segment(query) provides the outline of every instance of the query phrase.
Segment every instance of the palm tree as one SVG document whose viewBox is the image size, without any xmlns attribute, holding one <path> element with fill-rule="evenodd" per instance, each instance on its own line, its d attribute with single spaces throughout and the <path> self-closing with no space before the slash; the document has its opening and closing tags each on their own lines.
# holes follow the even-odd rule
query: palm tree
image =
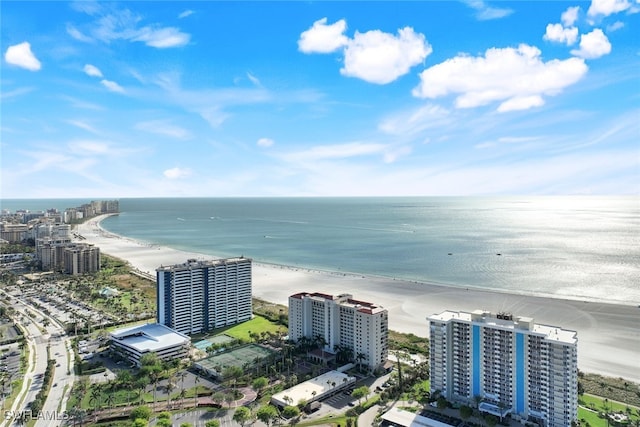
<svg viewBox="0 0 640 427">
<path fill-rule="evenodd" d="M 186 396 L 186 391 L 183 387 L 180 392 L 180 397 L 181 401 L 180 405 L 181 409 L 184 408 L 184 400 Z"/>
<path fill-rule="evenodd" d="M 170 405 L 171 401 L 171 391 L 175 388 L 175 384 L 173 382 L 174 379 L 173 374 L 168 378 L 167 383 L 164 388 L 167 394 L 167 407 Z"/>
<path fill-rule="evenodd" d="M 197 405 L 198 393 L 198 384 L 200 381 L 200 377 L 197 375 L 195 375 L 195 379 L 194 396 L 194 407 L 197 408 L 198 404 Z"/>
<path fill-rule="evenodd" d="M 99 407 L 101 393 L 102 393 L 101 387 L 98 383 L 92 387 L 91 392 L 91 397 L 90 395 L 89 403 L 93 402 L 94 404 L 94 411 L 97 411 Z"/>
<path fill-rule="evenodd" d="M 153 370 L 150 374 L 150 379 L 153 384 L 153 400 L 154 406 L 155 408 L 156 400 L 157 385 L 159 378 L 159 373 Z"/>
<path fill-rule="evenodd" d="M 184 390 L 185 392 L 184 385 L 184 380 L 187 375 L 188 374 L 184 371 L 183 371 L 178 375 L 180 375 L 181 385 L 181 391 L 180 393 L 183 400 L 184 398 Z M 184 406 L 184 401 L 182 401 L 180 406 Z"/>
<path fill-rule="evenodd" d="M 109 393 L 107 396 L 106 403 L 109 408 L 113 408 L 113 405 L 115 401 L 115 394 L 113 393 Z"/>
<path fill-rule="evenodd" d="M 356 356 L 358 363 L 359 370 L 361 370 L 361 368 L 362 360 L 366 359 L 366 355 L 364 353 L 360 352 L 358 352 Z"/>
</svg>

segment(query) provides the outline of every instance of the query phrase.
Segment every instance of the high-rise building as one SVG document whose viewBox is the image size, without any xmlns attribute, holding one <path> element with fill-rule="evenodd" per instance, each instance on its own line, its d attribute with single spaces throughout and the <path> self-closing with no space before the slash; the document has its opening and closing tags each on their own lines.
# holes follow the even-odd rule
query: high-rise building
<svg viewBox="0 0 640 427">
<path fill-rule="evenodd" d="M 187 335 L 200 333 L 250 320 L 252 315 L 252 261 L 248 258 L 241 257 L 208 261 L 200 261 L 191 259 L 184 263 L 170 266 L 163 266 L 157 269 L 157 322 Z"/>
<path fill-rule="evenodd" d="M 100 249 L 92 244 L 80 243 L 70 244 L 65 246 L 63 250 L 64 270 L 66 274 L 79 275 L 79 274 L 94 273 L 100 270 Z"/>
<path fill-rule="evenodd" d="M 321 337 L 324 345 L 323 350 L 334 354 L 338 348 L 346 348 L 352 352 L 351 359 L 371 369 L 376 369 L 387 361 L 388 353 L 388 314 L 387 310 L 372 303 L 356 300 L 349 294 L 343 294 L 336 296 L 320 293 L 309 293 L 303 292 L 289 296 L 289 337 L 292 341 L 297 342 L 304 337 L 311 340 Z"/>
<path fill-rule="evenodd" d="M 510 414 L 516 420 L 537 422 L 546 427 L 567 427 L 577 418 L 578 395 L 577 390 L 577 332 L 554 326 L 535 324 L 532 318 L 514 316 L 508 313 L 493 314 L 485 311 L 477 310 L 471 313 L 447 311 L 429 317 L 430 333 L 431 394 L 439 393 L 447 399 L 472 405 L 476 404 L 481 411 L 500 417 Z"/>
</svg>

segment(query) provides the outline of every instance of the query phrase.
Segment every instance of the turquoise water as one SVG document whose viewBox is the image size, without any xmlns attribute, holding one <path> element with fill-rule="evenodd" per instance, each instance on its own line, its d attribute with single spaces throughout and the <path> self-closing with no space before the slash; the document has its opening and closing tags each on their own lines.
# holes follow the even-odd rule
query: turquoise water
<svg viewBox="0 0 640 427">
<path fill-rule="evenodd" d="M 458 286 L 486 288 L 505 291 L 632 303 L 640 303 L 640 199 L 636 197 L 575 197 L 433 198 L 208 198 L 120 199 L 121 214 L 107 219 L 101 224 L 109 231 L 147 242 L 222 257 L 245 255 L 257 261 L 317 269 L 393 277 L 420 282 L 434 282 Z M 14 203 L 23 204 L 27 201 L 3 201 L 2 208 L 15 209 Z M 39 208 L 58 207 L 51 202 Z"/>
</svg>

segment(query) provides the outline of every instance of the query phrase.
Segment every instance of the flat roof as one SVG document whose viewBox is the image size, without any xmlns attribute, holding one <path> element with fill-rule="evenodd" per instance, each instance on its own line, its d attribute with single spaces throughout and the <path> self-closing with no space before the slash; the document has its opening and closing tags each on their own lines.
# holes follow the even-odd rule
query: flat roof
<svg viewBox="0 0 640 427">
<path fill-rule="evenodd" d="M 224 265 L 243 264 L 247 263 L 252 264 L 252 258 L 238 257 L 233 258 L 206 260 L 189 259 L 184 263 L 165 266 L 161 266 L 156 269 L 157 272 L 178 271 L 210 267 L 214 267 Z"/>
<path fill-rule="evenodd" d="M 568 330 L 553 326 L 537 324 L 534 324 L 533 331 L 544 335 L 546 340 L 551 341 L 555 341 L 567 344 L 574 345 L 577 343 L 577 331 Z"/>
<path fill-rule="evenodd" d="M 284 399 L 285 395 L 291 398 L 292 405 L 295 405 L 302 400 L 309 402 L 316 400 L 334 389 L 333 382 L 336 388 L 346 383 L 350 383 L 355 382 L 355 378 L 341 372 L 333 370 L 319 376 L 298 384 L 288 389 L 273 395 L 272 399 L 277 401 L 284 405 L 289 405 Z"/>
<path fill-rule="evenodd" d="M 497 327 L 516 331 L 529 332 L 543 336 L 548 340 L 573 345 L 577 344 L 577 331 L 564 329 L 558 326 L 552 326 L 533 323 L 534 318 L 521 316 L 518 317 L 508 314 L 508 318 L 501 318 L 499 313 L 495 314 L 487 311 L 477 310 L 471 313 L 467 312 L 458 312 L 447 310 L 440 313 L 429 316 L 426 320 L 433 321 L 447 322 L 456 320 L 470 323 L 483 324 L 492 327 Z"/>
<path fill-rule="evenodd" d="M 452 425 L 447 423 L 441 422 L 434 419 L 422 416 L 418 414 L 394 407 L 381 416 L 382 419 L 388 422 L 393 423 L 405 427 L 451 427 Z"/>
<path fill-rule="evenodd" d="M 159 351 L 171 347 L 183 345 L 190 342 L 190 338 L 162 324 L 154 323 L 124 328 L 110 333 L 111 339 L 130 347 L 140 352 L 150 352 Z"/>
</svg>

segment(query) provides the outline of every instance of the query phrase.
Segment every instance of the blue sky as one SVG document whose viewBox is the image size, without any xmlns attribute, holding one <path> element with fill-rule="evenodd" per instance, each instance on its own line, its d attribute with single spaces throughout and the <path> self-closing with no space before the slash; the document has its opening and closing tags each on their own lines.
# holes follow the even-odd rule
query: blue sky
<svg viewBox="0 0 640 427">
<path fill-rule="evenodd" d="M 498 2 L 468 1 L 358 2 L 186 2 L 2 2 L 1 143 L 1 198 L 204 196 L 526 195 L 535 194 L 640 194 L 640 3 L 636 0 Z"/>
</svg>

